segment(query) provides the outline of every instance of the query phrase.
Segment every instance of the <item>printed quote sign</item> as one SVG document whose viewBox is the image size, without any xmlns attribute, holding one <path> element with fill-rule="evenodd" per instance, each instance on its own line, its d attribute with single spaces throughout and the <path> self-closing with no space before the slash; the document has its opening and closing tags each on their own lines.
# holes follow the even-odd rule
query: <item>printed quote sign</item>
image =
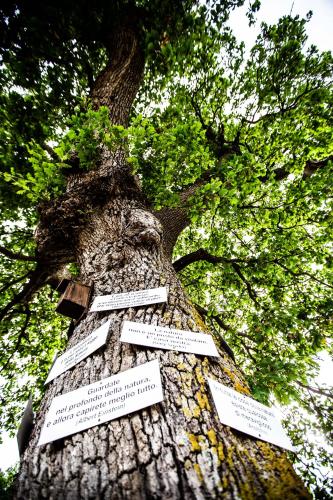
<svg viewBox="0 0 333 500">
<path fill-rule="evenodd" d="M 128 321 L 124 321 L 120 341 L 125 342 L 152 347 L 160 349 L 165 349 L 212 356 L 219 356 L 217 349 L 211 336 L 207 334 L 163 327 Z"/>
<path fill-rule="evenodd" d="M 208 378 L 210 388 L 221 423 L 239 430 L 245 433 L 289 450 L 294 451 L 291 443 L 273 409 L 266 406 L 212 379 Z"/>
<path fill-rule="evenodd" d="M 46 416 L 39 440 L 38 445 L 47 443 L 117 418 L 159 402 L 163 400 L 163 395 L 158 360 L 154 360 L 92 384 L 87 385 L 66 394 L 55 397 Z"/>
<path fill-rule="evenodd" d="M 167 292 L 166 287 L 162 287 L 158 288 L 150 289 L 128 292 L 95 297 L 89 312 L 95 312 L 109 310 L 126 308 L 165 302 L 167 301 Z"/>
<path fill-rule="evenodd" d="M 105 344 L 111 320 L 109 320 L 90 334 L 84 339 L 74 346 L 66 351 L 64 354 L 57 358 L 52 367 L 45 382 L 45 385 L 61 374 L 78 363 L 100 347 Z"/>
</svg>

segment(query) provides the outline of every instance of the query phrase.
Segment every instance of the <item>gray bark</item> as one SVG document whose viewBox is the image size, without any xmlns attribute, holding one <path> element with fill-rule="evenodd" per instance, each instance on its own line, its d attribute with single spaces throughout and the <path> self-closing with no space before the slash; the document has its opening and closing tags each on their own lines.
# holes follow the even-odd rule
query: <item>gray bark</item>
<svg viewBox="0 0 333 500">
<path fill-rule="evenodd" d="M 119 338 L 122 322 L 128 320 L 207 333 L 207 328 L 182 289 L 170 260 L 170 249 L 164 244 L 172 240 L 165 220 L 163 225 L 148 209 L 136 180 L 130 173 L 121 151 L 110 154 L 103 149 L 99 169 L 70 178 L 66 195 L 44 211 L 37 234 L 40 255 L 50 255 L 61 264 L 75 259 L 80 265 L 82 283 L 94 282 L 94 295 L 115 293 L 164 286 L 168 287 L 168 303 L 86 315 L 76 327 L 68 343 L 68 349 L 80 341 L 108 319 L 111 319 L 111 332 L 105 349 L 100 349 L 49 384 L 42 402 L 28 447 L 22 459 L 15 498 L 24 500 L 45 498 L 61 500 L 90 499 L 165 499 L 244 498 L 295 499 L 310 498 L 282 450 L 220 424 L 207 385 L 206 376 L 210 376 L 240 392 L 248 393 L 248 388 L 241 373 L 227 354 L 222 351 L 220 360 L 197 355 L 165 351 L 120 343 Z M 159 359 L 165 400 L 161 403 L 37 448 L 37 443 L 44 418 L 53 398 L 153 359 Z M 133 91 L 122 111 L 110 110 L 116 121 L 125 122 Z M 115 88 L 111 71 L 101 87 Z M 100 89 L 96 98 L 98 102 L 108 92 Z M 129 62 L 127 74 L 127 80 L 133 68 Z M 131 49 L 123 54 L 131 54 L 130 61 L 135 60 Z M 118 60 L 115 71 L 119 74 L 121 64 Z"/>
<path fill-rule="evenodd" d="M 168 303 L 124 310 L 89 314 L 78 325 L 69 342 L 68 348 L 80 341 L 106 320 L 111 318 L 111 334 L 105 350 L 98 351 L 52 382 L 47 390 L 30 443 L 22 461 L 17 498 L 24 499 L 48 498 L 52 499 L 139 498 L 282 498 L 309 498 L 282 450 L 244 435 L 219 423 L 206 382 L 207 375 L 241 392 L 248 393 L 247 385 L 232 360 L 222 351 L 220 362 L 201 356 L 152 349 L 120 343 L 119 338 L 122 321 L 127 320 L 196 331 L 208 331 L 184 293 L 169 259 L 165 256 L 161 223 L 142 205 L 139 189 L 133 180 L 132 186 L 118 184 L 118 190 L 104 207 L 94 213 L 81 231 L 77 246 L 77 255 L 83 282 L 94 281 L 95 295 L 114 293 L 164 286 L 168 287 Z M 165 401 L 159 404 L 44 446 L 36 446 L 45 413 L 54 397 L 156 358 L 160 361 Z M 121 155 L 114 160 L 115 169 L 121 167 Z"/>
</svg>

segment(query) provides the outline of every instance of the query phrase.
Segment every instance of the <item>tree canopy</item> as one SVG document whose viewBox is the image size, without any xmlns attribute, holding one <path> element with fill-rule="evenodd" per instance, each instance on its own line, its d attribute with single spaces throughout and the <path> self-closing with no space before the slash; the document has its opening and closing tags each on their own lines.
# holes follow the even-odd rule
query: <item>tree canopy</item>
<svg viewBox="0 0 333 500">
<path fill-rule="evenodd" d="M 52 279 L 42 267 L 33 235 L 43 204 L 64 194 L 67 171 L 94 168 L 102 144 L 111 149 L 123 147 L 154 212 L 171 217 L 181 209 L 188 221 L 173 251 L 174 266 L 190 297 L 221 342 L 227 343 L 249 380 L 253 396 L 262 402 L 298 403 L 296 426 L 289 430 L 297 445 L 303 441 L 304 410 L 316 415 L 316 425 L 329 441 L 333 438 L 328 404 L 333 396 L 331 388 L 314 386 L 312 380 L 318 371 L 318 354 L 325 349 L 331 354 L 332 314 L 333 306 L 332 209 L 332 55 L 305 44 L 307 19 L 285 15 L 275 26 L 264 24 L 248 56 L 225 23 L 231 10 L 243 4 L 242 0 L 220 0 L 203 4 L 192 1 L 168 1 L 106 2 L 99 0 L 93 8 L 89 2 L 5 2 L 0 9 L 1 106 L 0 147 L 1 170 L 0 315 L 2 321 L 0 355 L 2 383 L 2 428 L 12 431 L 16 428 L 23 404 L 31 390 L 38 401 L 55 350 L 65 347 L 67 320 L 53 312 L 59 294 L 51 288 Z M 92 108 L 90 88 L 108 59 L 109 38 L 123 16 L 134 9 L 146 62 L 144 79 L 127 127 L 110 123 L 107 107 Z M 259 2 L 254 2 L 248 12 L 251 23 Z M 73 275 L 78 271 L 74 262 L 67 268 Z M 329 465 L 329 457 L 322 451 L 322 463 Z"/>
</svg>

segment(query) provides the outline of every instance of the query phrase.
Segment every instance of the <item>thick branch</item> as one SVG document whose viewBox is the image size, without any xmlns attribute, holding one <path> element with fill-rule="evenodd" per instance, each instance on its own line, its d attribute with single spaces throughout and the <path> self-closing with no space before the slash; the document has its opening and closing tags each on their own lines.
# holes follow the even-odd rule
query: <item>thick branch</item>
<svg viewBox="0 0 333 500">
<path fill-rule="evenodd" d="M 166 207 L 155 213 L 155 215 L 158 219 L 162 225 L 164 232 L 164 245 L 167 255 L 171 258 L 174 246 L 175 246 L 177 239 L 180 234 L 190 223 L 186 210 L 179 208 Z"/>
<path fill-rule="evenodd" d="M 333 160 L 333 155 L 331 155 L 325 159 L 319 160 L 307 160 L 304 169 L 302 178 L 305 179 L 311 176 L 318 170 L 323 167 L 327 166 L 328 162 Z M 281 181 L 288 177 L 290 171 L 282 167 L 277 169 L 272 172 L 274 174 L 275 180 Z M 258 178 L 262 182 L 267 182 L 271 174 L 267 174 L 264 176 Z"/>
<path fill-rule="evenodd" d="M 168 255 L 171 255 L 174 246 L 180 233 L 190 224 L 190 220 L 188 216 L 188 201 L 190 197 L 194 196 L 198 189 L 206 184 L 216 174 L 213 168 L 204 172 L 193 184 L 186 186 L 180 194 L 178 206 L 174 207 L 166 207 L 155 213 L 156 217 L 161 221 L 165 231 L 165 244 Z M 326 166 L 328 162 L 333 160 L 333 155 L 321 160 L 308 160 L 304 168 L 303 179 L 307 178 L 314 174 L 317 170 Z M 239 143 L 240 138 L 239 133 L 229 147 L 224 147 L 219 153 L 215 151 L 218 163 L 226 159 L 231 155 L 240 154 Z M 214 133 L 210 125 L 205 125 L 206 134 L 209 141 L 218 141 L 215 147 L 220 147 L 221 135 L 223 131 L 219 134 L 215 134 L 215 139 L 212 137 Z M 276 180 L 282 181 L 283 179 L 287 178 L 290 172 L 285 168 L 278 168 L 272 172 Z M 270 179 L 270 173 L 258 178 L 264 183 Z M 267 208 L 258 206 L 244 205 L 239 208 Z M 204 122 L 199 109 L 196 107 L 199 119 L 203 124 Z M 219 178 L 224 179 L 220 171 Z"/>
<path fill-rule="evenodd" d="M 31 272 L 29 281 L 24 285 L 21 291 L 14 295 L 14 296 L 10 302 L 0 310 L 0 322 L 7 315 L 9 311 L 19 304 L 27 304 L 34 294 L 45 284 L 50 272 L 42 267 L 37 266 L 35 270 Z"/>
<path fill-rule="evenodd" d="M 3 246 L 0 246 L 0 253 L 1 253 L 7 257 L 14 260 L 27 261 L 32 262 L 36 262 L 37 260 L 35 257 L 24 255 L 20 253 L 13 252 L 10 250 L 9 250 Z"/>
<path fill-rule="evenodd" d="M 155 216 L 159 219 L 164 229 L 165 239 L 165 247 L 168 255 L 172 255 L 173 248 L 180 233 L 190 224 L 190 220 L 188 216 L 188 201 L 191 196 L 194 196 L 197 190 L 211 179 L 213 175 L 213 171 L 206 171 L 192 184 L 185 187 L 179 195 L 179 202 L 177 207 L 167 207 L 163 208 L 157 212 L 155 212 Z"/>
<path fill-rule="evenodd" d="M 333 155 L 330 155 L 330 156 L 322 160 L 317 160 L 319 161 L 313 160 L 308 160 L 304 169 L 303 175 L 303 179 L 304 179 L 311 176 L 319 169 L 323 167 L 328 166 L 327 165 L 329 161 L 333 161 Z"/>
<path fill-rule="evenodd" d="M 109 108 L 111 122 L 115 124 L 127 125 L 129 114 L 132 104 L 142 80 L 144 65 L 144 56 L 140 39 L 143 35 L 138 29 L 139 22 L 138 18 L 139 12 L 134 9 L 128 13 L 128 19 L 119 20 L 118 24 L 110 32 L 108 38 L 105 43 L 110 56 L 109 63 L 102 73 L 97 78 L 93 86 L 91 94 L 94 106 L 97 110 L 100 106 L 105 106 Z"/>
<path fill-rule="evenodd" d="M 180 194 L 180 200 L 177 207 L 165 207 L 155 214 L 162 224 L 168 237 L 167 248 L 169 254 L 171 255 L 174 246 L 180 233 L 191 223 L 188 217 L 187 206 L 189 198 L 195 195 L 196 191 L 207 183 L 214 175 L 214 170 L 209 170 L 204 172 L 202 176 L 189 186 L 186 186 Z M 333 160 L 333 155 L 321 160 L 308 160 L 304 168 L 303 179 L 308 178 L 321 168 L 327 166 L 328 162 Z M 284 168 L 279 168 L 273 172 L 276 180 L 280 181 L 288 177 L 290 172 Z M 272 209 L 276 207 L 264 207 L 248 205 L 244 205 L 238 208 L 265 208 Z M 266 175 L 258 178 L 263 182 L 268 182 L 270 175 Z M 226 151 L 222 159 L 226 159 L 231 153 Z M 233 154 L 236 154 L 235 149 Z"/>
<path fill-rule="evenodd" d="M 211 254 L 204 249 L 201 248 L 193 252 L 182 257 L 173 263 L 173 266 L 176 272 L 179 272 L 186 267 L 192 263 L 204 260 L 205 261 L 213 264 L 224 263 L 229 263 L 231 264 L 239 262 L 244 262 L 248 263 L 250 260 L 236 259 L 231 259 L 219 256 L 215 256 Z"/>
<path fill-rule="evenodd" d="M 208 262 L 213 264 L 222 263 L 226 263 L 231 264 L 234 270 L 241 280 L 246 286 L 249 296 L 256 305 L 258 305 L 256 293 L 249 282 L 243 274 L 240 267 L 238 263 L 243 262 L 249 263 L 249 260 L 237 259 L 229 259 L 224 257 L 220 257 L 209 254 L 206 250 L 200 249 L 179 259 L 173 263 L 174 269 L 178 272 L 183 269 L 190 264 L 194 262 L 204 260 Z"/>
<path fill-rule="evenodd" d="M 193 96 L 191 96 L 191 103 L 194 110 L 196 116 L 199 120 L 203 129 L 205 132 L 206 138 L 211 149 L 214 153 L 217 159 L 220 160 L 227 155 L 240 154 L 240 128 L 237 133 L 233 141 L 226 141 L 224 133 L 224 125 L 222 124 L 219 126 L 217 131 L 214 130 L 212 126 L 215 116 L 212 122 L 208 124 L 205 121 L 199 106 Z"/>
</svg>

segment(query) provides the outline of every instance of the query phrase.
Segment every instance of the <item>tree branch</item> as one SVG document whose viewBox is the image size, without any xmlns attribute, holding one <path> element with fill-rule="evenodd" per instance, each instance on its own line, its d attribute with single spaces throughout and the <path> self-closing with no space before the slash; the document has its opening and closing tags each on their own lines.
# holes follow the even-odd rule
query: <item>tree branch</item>
<svg viewBox="0 0 333 500">
<path fill-rule="evenodd" d="M 60 157 L 58 155 L 53 149 L 53 148 L 46 143 L 44 142 L 42 145 L 43 149 L 47 151 L 51 158 L 57 162 L 61 161 Z"/>
<path fill-rule="evenodd" d="M 188 216 L 188 207 L 187 203 L 189 198 L 195 194 L 196 190 L 206 183 L 212 176 L 212 171 L 205 171 L 200 178 L 199 178 L 192 184 L 185 187 L 183 191 L 179 195 L 179 204 L 175 207 L 165 207 L 155 213 L 155 215 L 159 220 L 164 228 L 165 242 L 165 247 L 168 255 L 171 256 L 175 244 L 180 233 L 190 224 L 190 220 Z"/>
<path fill-rule="evenodd" d="M 267 118 L 272 118 L 279 115 L 282 115 L 290 111 L 294 110 L 297 106 L 298 102 L 306 95 L 310 94 L 314 91 L 319 89 L 316 87 L 309 89 L 307 86 L 304 91 L 296 97 L 295 98 L 294 100 L 289 106 L 285 107 L 281 103 L 281 109 L 267 113 L 263 115 L 256 119 L 252 119 L 250 120 L 244 117 L 241 119 L 245 122 L 252 125 L 257 123 Z"/>
<path fill-rule="evenodd" d="M 309 391 L 331 399 L 333 399 L 333 393 L 328 392 L 323 389 L 312 387 L 302 383 L 303 382 L 297 381 L 296 380 L 297 385 Z"/>
<path fill-rule="evenodd" d="M 7 367 L 11 360 L 13 356 L 17 351 L 21 343 L 23 337 L 25 336 L 26 332 L 30 319 L 31 316 L 31 312 L 28 307 L 27 307 L 24 313 L 26 316 L 24 323 L 20 332 L 13 350 L 6 362 L 1 369 L 0 372 L 4 371 Z"/>
<path fill-rule="evenodd" d="M 73 152 L 71 156 L 65 161 L 63 161 L 53 149 L 53 148 L 46 143 L 44 142 L 42 145 L 43 149 L 45 149 L 50 156 L 55 162 L 60 163 L 69 167 L 71 167 L 66 171 L 65 169 L 64 174 L 67 175 L 76 172 L 80 171 L 80 163 L 79 158 L 77 152 Z"/>
<path fill-rule="evenodd" d="M 290 269 L 279 261 L 278 259 L 274 259 L 273 262 L 280 266 L 282 268 L 293 276 L 296 277 L 302 276 L 306 276 L 320 284 L 333 289 L 333 286 L 327 283 L 320 280 L 314 276 L 310 273 L 306 271 L 295 272 Z"/>
<path fill-rule="evenodd" d="M 219 316 L 215 315 L 209 315 L 208 311 L 204 308 L 198 304 L 194 304 L 196 308 L 201 315 L 207 316 L 212 319 L 216 321 L 216 322 L 220 327 L 226 331 L 228 331 L 232 330 L 230 326 L 224 323 L 222 319 Z M 221 337 L 219 339 L 221 346 L 226 352 L 233 360 L 235 363 L 235 358 L 234 354 L 232 350 L 225 340 Z"/>
<path fill-rule="evenodd" d="M 37 265 L 36 269 L 31 272 L 29 281 L 24 285 L 21 291 L 14 295 L 14 296 L 10 302 L 0 310 L 0 322 L 4 318 L 13 307 L 18 304 L 26 304 L 31 298 L 35 292 L 41 288 L 45 284 L 48 277 L 50 273 L 45 269 Z"/>
<path fill-rule="evenodd" d="M 321 160 L 307 160 L 304 169 L 302 176 L 303 180 L 311 176 L 318 170 L 323 167 L 327 166 L 328 162 L 333 160 L 333 155 L 331 155 L 326 158 Z M 286 168 L 280 167 L 282 168 L 278 168 L 272 172 L 270 172 L 274 174 L 276 180 L 281 181 L 288 177 L 290 172 Z M 262 182 L 267 182 L 270 175 L 267 174 L 265 175 L 257 178 Z"/>
<path fill-rule="evenodd" d="M 242 273 L 239 265 L 235 262 L 234 262 L 231 264 L 239 278 L 245 283 L 248 293 L 249 296 L 252 300 L 257 306 L 259 305 L 257 301 L 257 297 L 256 293 L 252 288 L 252 287 L 248 281 Z"/>
<path fill-rule="evenodd" d="M 311 176 L 319 169 L 323 167 L 328 166 L 327 165 L 329 161 L 333 161 L 333 155 L 330 155 L 330 156 L 324 159 L 320 160 L 308 160 L 304 169 L 303 175 L 303 179 L 307 179 L 306 178 Z"/>
<path fill-rule="evenodd" d="M 30 275 L 32 271 L 30 270 L 22 276 L 18 277 L 13 280 L 6 283 L 0 288 L 0 293 L 2 293 L 12 286 L 22 281 Z"/>
<path fill-rule="evenodd" d="M 227 263 L 232 264 L 242 262 L 246 264 L 257 259 L 231 259 L 220 256 L 215 256 L 211 254 L 204 249 L 201 248 L 197 250 L 180 258 L 173 263 L 173 266 L 176 272 L 179 272 L 192 263 L 204 260 L 205 261 L 214 264 L 223 263 Z"/>
<path fill-rule="evenodd" d="M 7 257 L 14 260 L 28 261 L 31 262 L 37 262 L 37 260 L 35 257 L 29 256 L 24 255 L 20 253 L 13 252 L 5 247 L 4 246 L 0 246 L 0 253 L 1 253 Z"/>
<path fill-rule="evenodd" d="M 194 196 L 198 189 L 206 184 L 214 175 L 223 181 L 223 175 L 220 168 L 218 174 L 215 168 L 206 171 L 192 184 L 187 186 L 180 192 L 178 205 L 174 207 L 166 207 L 155 213 L 165 230 L 166 239 L 165 245 L 168 255 L 171 255 L 174 246 L 180 233 L 190 224 L 190 220 L 188 216 L 188 201 L 191 196 Z M 217 161 L 217 165 L 220 165 L 222 160 L 226 159 L 232 155 L 241 155 L 240 144 L 240 128 L 233 141 L 225 141 L 223 125 L 218 132 L 213 131 L 211 124 L 207 125 L 196 102 L 192 99 L 192 103 L 196 115 L 206 133 L 206 138 L 213 150 Z M 327 165 L 329 161 L 333 161 L 333 155 L 321 160 L 307 160 L 303 173 L 303 180 L 314 174 L 317 170 Z M 289 172 L 285 167 L 280 167 L 258 178 L 263 183 L 267 182 L 272 174 L 276 180 L 281 181 L 289 176 Z M 267 208 L 265 207 L 245 205 L 239 208 Z"/>
<path fill-rule="evenodd" d="M 254 261 L 258 259 L 230 259 L 223 257 L 214 256 L 209 253 L 205 250 L 201 248 L 179 259 L 172 264 L 177 273 L 193 262 L 204 260 L 208 262 L 213 264 L 222 263 L 226 263 L 231 264 L 234 270 L 241 280 L 246 286 L 248 294 L 254 303 L 258 306 L 257 296 L 250 283 L 243 274 L 239 265 L 238 262 L 249 263 Z"/>
</svg>

